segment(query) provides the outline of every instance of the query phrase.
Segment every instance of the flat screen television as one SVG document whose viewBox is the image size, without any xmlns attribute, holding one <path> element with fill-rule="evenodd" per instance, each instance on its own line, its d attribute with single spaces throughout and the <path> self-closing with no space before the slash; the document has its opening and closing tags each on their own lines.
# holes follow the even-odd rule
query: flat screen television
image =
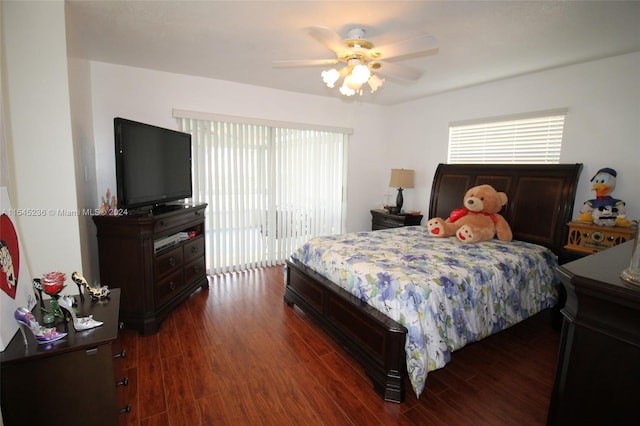
<svg viewBox="0 0 640 426">
<path fill-rule="evenodd" d="M 117 117 L 114 120 L 117 193 L 118 208 L 136 211 L 161 209 L 174 201 L 192 197 L 192 189 L 191 135 L 182 132 Z"/>
</svg>

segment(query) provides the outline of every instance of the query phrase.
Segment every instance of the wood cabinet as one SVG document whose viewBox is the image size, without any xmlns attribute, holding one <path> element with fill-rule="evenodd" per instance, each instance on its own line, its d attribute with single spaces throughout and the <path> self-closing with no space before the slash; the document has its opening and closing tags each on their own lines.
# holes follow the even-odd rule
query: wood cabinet
<svg viewBox="0 0 640 426">
<path fill-rule="evenodd" d="M 389 213 L 385 210 L 379 209 L 370 210 L 372 217 L 372 230 L 384 229 L 415 225 L 420 225 L 423 215 L 417 214 L 393 214 Z"/>
<path fill-rule="evenodd" d="M 27 332 L 28 345 L 25 346 L 22 334 L 18 331 L 4 352 L 0 353 L 2 391 L 1 395 L 3 420 L 5 425 L 37 425 L 60 424 L 73 425 L 86 424 L 89 418 L 92 425 L 117 425 L 120 416 L 128 412 L 129 405 L 123 399 L 123 388 L 128 384 L 121 367 L 122 351 L 118 342 L 120 289 L 112 289 L 108 300 L 95 302 L 87 296 L 84 303 L 78 304 L 78 316 L 93 315 L 96 320 L 103 321 L 103 325 L 89 330 L 75 331 L 72 324 L 68 324 L 68 335 L 61 340 L 48 344 L 39 345 L 31 334 Z M 33 311 L 35 318 L 42 324 L 41 310 L 36 306 Z M 59 331 L 63 331 L 65 325 L 58 325 Z"/>
<path fill-rule="evenodd" d="M 208 288 L 205 263 L 204 221 L 206 204 L 186 205 L 164 213 L 155 214 L 117 216 L 97 216 L 93 218 L 97 231 L 101 285 L 120 288 L 122 292 L 120 311 L 121 319 L 126 326 L 137 330 L 144 335 L 156 333 L 162 321 L 177 305 L 189 297 L 192 292 L 198 288 Z M 168 244 L 162 244 L 168 238 L 174 240 Z"/>
<path fill-rule="evenodd" d="M 630 263 L 633 241 L 624 243 L 564 265 L 559 268 L 559 273 L 567 294 L 566 304 L 562 310 L 564 317 L 553 393 L 548 418 L 548 425 L 573 425 L 598 424 L 625 425 L 638 424 L 637 408 L 640 404 L 640 305 L 640 285 L 628 283 L 619 278 L 620 274 Z"/>
</svg>

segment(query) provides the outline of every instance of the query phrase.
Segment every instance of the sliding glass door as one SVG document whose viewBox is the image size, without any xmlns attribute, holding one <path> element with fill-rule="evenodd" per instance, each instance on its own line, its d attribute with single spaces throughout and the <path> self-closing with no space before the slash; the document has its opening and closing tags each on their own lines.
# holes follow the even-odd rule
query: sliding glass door
<svg viewBox="0 0 640 426">
<path fill-rule="evenodd" d="M 345 157 L 348 134 L 334 131 L 281 127 L 262 124 L 182 118 L 178 118 L 180 129 L 192 135 L 194 185 L 193 202 L 208 203 L 206 224 L 208 267 L 211 273 L 225 272 L 281 263 L 299 246 L 314 236 L 335 234 L 343 232 L 343 213 L 346 175 L 345 168 Z"/>
</svg>

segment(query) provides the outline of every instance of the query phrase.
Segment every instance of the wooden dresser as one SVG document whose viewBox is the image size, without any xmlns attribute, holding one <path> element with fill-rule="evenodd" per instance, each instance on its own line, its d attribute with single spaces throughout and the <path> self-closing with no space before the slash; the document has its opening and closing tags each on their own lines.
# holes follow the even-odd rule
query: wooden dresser
<svg viewBox="0 0 640 426">
<path fill-rule="evenodd" d="M 206 276 L 204 226 L 206 204 L 184 206 L 165 213 L 157 214 L 117 216 L 93 216 L 97 229 L 101 285 L 118 285 L 122 291 L 120 314 L 125 326 L 138 330 L 141 334 L 146 335 L 157 332 L 163 319 L 180 303 L 186 299 L 199 287 L 208 288 L 208 281 Z M 175 239 L 170 244 L 160 245 L 163 240 L 181 235 L 183 239 Z"/>
<path fill-rule="evenodd" d="M 637 408 L 640 404 L 640 285 L 628 283 L 619 278 L 620 274 L 630 263 L 633 240 L 563 265 L 558 269 L 567 294 L 566 304 L 562 311 L 564 318 L 554 388 L 548 418 L 548 425 L 637 425 L 640 420 Z"/>
<path fill-rule="evenodd" d="M 93 302 L 87 295 L 84 303 L 78 306 L 79 316 L 93 315 L 96 320 L 103 321 L 103 325 L 93 329 L 76 332 L 70 322 L 67 337 L 53 343 L 39 345 L 31 334 L 27 332 L 28 346 L 26 346 L 19 330 L 4 351 L 0 353 L 1 373 L 1 406 L 4 425 L 51 425 L 55 424 L 76 425 L 85 424 L 113 426 L 119 424 L 119 417 L 129 411 L 130 407 L 124 399 L 124 388 L 129 382 L 122 374 L 121 360 L 125 354 L 118 342 L 120 289 L 112 289 L 108 301 Z M 38 305 L 33 310 L 34 315 L 41 325 L 42 316 Z M 64 325 L 60 324 L 57 329 L 64 332 Z"/>
</svg>

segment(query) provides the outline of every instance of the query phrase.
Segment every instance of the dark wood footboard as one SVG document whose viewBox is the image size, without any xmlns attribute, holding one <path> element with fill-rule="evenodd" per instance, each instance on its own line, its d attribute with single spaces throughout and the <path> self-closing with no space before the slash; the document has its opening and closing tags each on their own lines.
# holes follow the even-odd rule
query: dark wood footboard
<svg viewBox="0 0 640 426">
<path fill-rule="evenodd" d="M 405 386 L 406 366 L 404 345 L 407 331 L 405 327 L 399 324 L 305 266 L 291 259 L 287 264 L 288 269 L 284 299 L 287 306 L 295 304 L 314 319 L 363 366 L 366 373 L 372 379 L 374 388 L 386 401 L 403 402 L 405 395 Z"/>
</svg>

